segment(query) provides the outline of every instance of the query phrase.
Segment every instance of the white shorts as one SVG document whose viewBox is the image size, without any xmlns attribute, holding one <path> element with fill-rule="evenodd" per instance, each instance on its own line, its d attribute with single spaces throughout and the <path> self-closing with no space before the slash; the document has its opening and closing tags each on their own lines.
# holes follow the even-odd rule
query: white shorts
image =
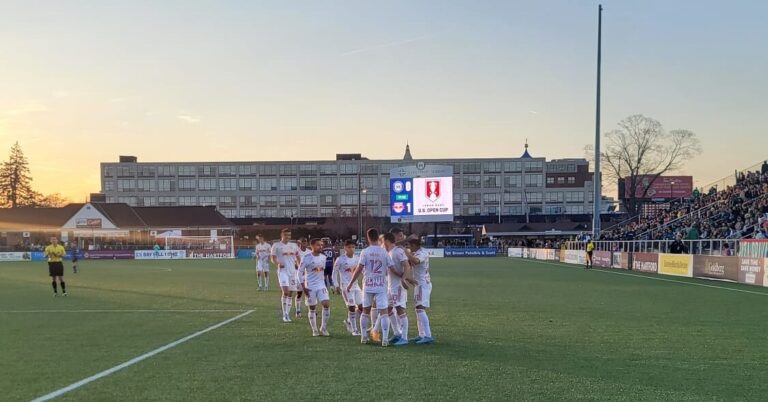
<svg viewBox="0 0 768 402">
<path fill-rule="evenodd" d="M 316 305 L 321 302 L 329 300 L 329 294 L 327 288 L 323 287 L 319 289 L 310 290 L 306 291 L 305 304 L 308 306 L 312 306 Z"/>
<path fill-rule="evenodd" d="M 383 291 L 373 292 L 374 293 L 365 292 L 363 298 L 363 302 L 362 304 L 364 308 L 368 308 L 373 306 L 374 303 L 377 309 L 385 309 L 389 306 L 388 299 L 388 294 L 385 290 L 381 290 Z"/>
<path fill-rule="evenodd" d="M 389 302 L 390 306 L 395 307 L 406 308 L 407 300 L 407 291 L 401 286 L 399 286 L 395 289 L 389 289 Z"/>
<path fill-rule="evenodd" d="M 363 304 L 363 298 L 361 288 L 357 287 L 348 292 L 344 289 L 342 289 L 342 296 L 345 302 L 346 306 L 352 307 Z"/>
<path fill-rule="evenodd" d="M 298 291 L 298 282 L 295 273 L 290 272 L 285 268 L 279 269 L 277 274 L 280 287 L 288 287 L 290 291 Z"/>
<path fill-rule="evenodd" d="M 415 286 L 414 293 L 414 301 L 417 306 L 422 306 L 428 308 L 430 307 L 430 298 L 432 287 L 432 283 L 428 283 L 424 284 L 420 284 Z"/>
<path fill-rule="evenodd" d="M 270 266 L 269 262 L 264 261 L 266 262 L 259 261 L 256 268 L 257 270 L 257 272 L 270 272 Z"/>
</svg>

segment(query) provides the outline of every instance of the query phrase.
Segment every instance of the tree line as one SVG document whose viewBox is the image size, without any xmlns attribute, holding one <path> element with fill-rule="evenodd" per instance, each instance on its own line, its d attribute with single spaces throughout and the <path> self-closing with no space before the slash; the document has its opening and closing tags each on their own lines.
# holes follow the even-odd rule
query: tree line
<svg viewBox="0 0 768 402">
<path fill-rule="evenodd" d="M 7 208 L 32 207 L 60 207 L 67 204 L 68 200 L 58 193 L 50 194 L 43 194 L 34 190 L 32 186 L 32 176 L 28 161 L 20 145 L 17 141 L 11 148 L 8 160 L 4 161 L 0 167 L 0 207 Z"/>
</svg>

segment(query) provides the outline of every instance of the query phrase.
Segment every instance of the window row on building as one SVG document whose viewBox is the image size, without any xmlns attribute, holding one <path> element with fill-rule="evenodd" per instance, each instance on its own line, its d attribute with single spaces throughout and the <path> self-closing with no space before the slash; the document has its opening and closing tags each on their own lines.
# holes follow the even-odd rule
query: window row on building
<svg viewBox="0 0 768 402">
<path fill-rule="evenodd" d="M 261 163 L 257 164 L 218 164 L 214 165 L 202 164 L 179 165 L 173 164 L 103 164 L 102 171 L 102 178 L 152 178 L 175 177 L 223 177 L 264 176 L 268 177 L 281 176 L 313 176 L 364 175 L 389 174 L 391 169 L 404 165 L 403 163 L 371 163 L 363 161 L 352 163 L 334 163 L 276 164 Z M 533 172 L 577 172 L 577 163 L 573 161 L 567 163 L 557 162 L 546 162 L 542 159 L 527 160 L 456 162 L 435 161 L 431 163 L 453 166 L 455 175 L 464 174 L 481 174 Z"/>
</svg>

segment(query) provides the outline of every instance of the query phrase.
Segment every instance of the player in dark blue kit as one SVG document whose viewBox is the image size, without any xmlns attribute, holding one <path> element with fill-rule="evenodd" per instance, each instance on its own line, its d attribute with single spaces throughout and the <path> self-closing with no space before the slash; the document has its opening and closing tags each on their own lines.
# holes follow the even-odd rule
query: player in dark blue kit
<svg viewBox="0 0 768 402">
<path fill-rule="evenodd" d="M 335 260 L 338 256 L 338 253 L 330 242 L 329 240 L 325 240 L 324 245 L 322 252 L 326 257 L 326 261 L 324 274 L 326 286 L 332 288 L 334 287 L 333 279 L 332 278 L 333 272 L 333 268 Z"/>
</svg>

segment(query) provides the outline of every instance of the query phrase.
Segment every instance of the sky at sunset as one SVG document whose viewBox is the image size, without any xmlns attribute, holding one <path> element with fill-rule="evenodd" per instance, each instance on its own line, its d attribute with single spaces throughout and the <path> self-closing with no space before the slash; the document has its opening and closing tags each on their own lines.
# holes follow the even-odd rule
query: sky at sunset
<svg viewBox="0 0 768 402">
<path fill-rule="evenodd" d="M 36 190 L 48 193 L 59 192 L 78 202 L 100 188 L 98 163 L 117 160 L 118 155 L 137 155 L 140 161 L 331 160 L 337 152 L 359 152 L 370 158 L 400 158 L 407 140 L 415 158 L 486 157 L 520 156 L 526 137 L 532 154 L 549 158 L 581 157 L 594 135 L 594 117 L 597 2 L 591 1 L 159 1 L 0 1 L 0 156 L 4 157 L 14 142 L 19 141 L 30 162 Z M 603 131 L 611 129 L 624 117 L 638 112 L 660 120 L 666 129 L 686 128 L 699 134 L 704 152 L 678 173 L 691 174 L 700 186 L 768 158 L 768 23 L 768 1 L 651 1 L 604 1 Z"/>
</svg>

